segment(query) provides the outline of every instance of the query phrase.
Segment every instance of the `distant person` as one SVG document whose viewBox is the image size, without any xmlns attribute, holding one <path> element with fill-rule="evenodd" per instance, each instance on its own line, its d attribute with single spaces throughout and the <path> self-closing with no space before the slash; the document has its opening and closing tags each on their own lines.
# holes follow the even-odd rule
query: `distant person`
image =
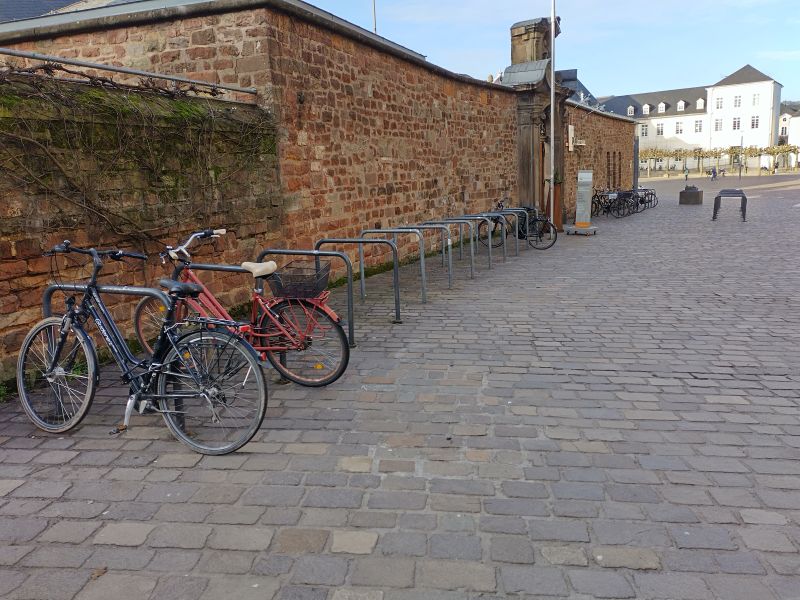
<svg viewBox="0 0 800 600">
<path fill-rule="evenodd" d="M 717 179 L 717 172 L 716 167 L 712 167 L 711 172 L 711 180 L 713 181 Z"/>
<path fill-rule="evenodd" d="M 688 182 L 688 178 L 689 172 L 688 168 L 685 166 L 683 170 L 685 181 L 686 182 Z"/>
</svg>

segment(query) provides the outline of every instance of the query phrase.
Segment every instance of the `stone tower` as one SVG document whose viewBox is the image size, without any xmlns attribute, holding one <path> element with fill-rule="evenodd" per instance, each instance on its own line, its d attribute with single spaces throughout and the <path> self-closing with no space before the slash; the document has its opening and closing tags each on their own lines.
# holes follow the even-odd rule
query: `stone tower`
<svg viewBox="0 0 800 600">
<path fill-rule="evenodd" d="M 511 26 L 511 64 L 517 64 L 545 59 L 551 57 L 550 46 L 550 18 L 543 17 L 519 22 Z M 556 36 L 560 31 L 559 24 L 560 18 L 556 17 Z"/>
</svg>

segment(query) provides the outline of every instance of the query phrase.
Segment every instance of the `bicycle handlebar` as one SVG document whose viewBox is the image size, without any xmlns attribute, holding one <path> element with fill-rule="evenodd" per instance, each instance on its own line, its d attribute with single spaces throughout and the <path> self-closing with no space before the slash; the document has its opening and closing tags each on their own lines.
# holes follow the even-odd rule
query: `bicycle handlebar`
<svg viewBox="0 0 800 600">
<path fill-rule="evenodd" d="M 190 260 L 191 256 L 187 249 L 196 239 L 206 239 L 214 237 L 218 237 L 227 233 L 226 228 L 212 229 L 208 228 L 203 230 L 192 233 L 184 243 L 174 248 L 170 246 L 166 246 L 165 251 L 161 252 L 160 255 L 162 263 L 167 256 L 173 260 L 181 260 L 180 256 L 181 254 Z"/>
<path fill-rule="evenodd" d="M 50 250 L 44 253 L 45 256 L 51 256 L 57 253 L 77 253 L 99 258 L 100 257 L 107 257 L 119 261 L 125 258 L 131 258 L 141 260 L 147 260 L 147 255 L 139 253 L 128 252 L 116 249 L 98 250 L 94 248 L 81 248 L 72 246 L 70 240 L 66 240 L 62 243 L 55 246 Z"/>
</svg>

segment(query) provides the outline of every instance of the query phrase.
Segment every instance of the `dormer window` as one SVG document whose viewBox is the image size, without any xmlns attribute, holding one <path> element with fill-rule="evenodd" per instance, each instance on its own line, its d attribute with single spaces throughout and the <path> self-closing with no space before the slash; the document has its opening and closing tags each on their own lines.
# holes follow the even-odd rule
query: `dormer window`
<svg viewBox="0 0 800 600">
<path fill-rule="evenodd" d="M 700 98 L 698 98 L 696 104 L 698 110 L 703 110 L 704 108 L 704 103 L 705 103 L 704 99 Z"/>
<path fill-rule="evenodd" d="M 650 107 L 648 104 L 644 104 L 642 107 L 642 113 L 645 115 L 649 115 L 650 111 Z"/>
<path fill-rule="evenodd" d="M 677 107 L 677 111 L 681 112 L 685 110 L 685 102 L 682 100 L 678 102 Z"/>
<path fill-rule="evenodd" d="M 658 104 L 658 113 L 664 113 L 665 111 L 665 104 L 666 103 L 662 102 Z"/>
<path fill-rule="evenodd" d="M 635 110 L 633 106 L 629 106 L 627 109 L 627 116 L 634 116 L 635 112 Z"/>
</svg>

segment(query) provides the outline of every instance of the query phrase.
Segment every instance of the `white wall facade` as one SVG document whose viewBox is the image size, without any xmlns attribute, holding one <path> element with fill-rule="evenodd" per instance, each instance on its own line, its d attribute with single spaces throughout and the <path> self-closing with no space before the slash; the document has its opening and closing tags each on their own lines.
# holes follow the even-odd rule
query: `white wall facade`
<svg viewBox="0 0 800 600">
<path fill-rule="evenodd" d="M 706 105 L 710 124 L 709 148 L 725 148 L 737 145 L 767 147 L 777 143 L 780 99 L 780 84 L 773 81 L 760 82 L 714 87 L 708 87 L 708 101 Z M 721 131 L 716 131 L 716 125 L 721 120 Z M 758 119 L 754 128 L 753 119 Z M 737 129 L 735 119 L 739 119 Z"/>
</svg>

